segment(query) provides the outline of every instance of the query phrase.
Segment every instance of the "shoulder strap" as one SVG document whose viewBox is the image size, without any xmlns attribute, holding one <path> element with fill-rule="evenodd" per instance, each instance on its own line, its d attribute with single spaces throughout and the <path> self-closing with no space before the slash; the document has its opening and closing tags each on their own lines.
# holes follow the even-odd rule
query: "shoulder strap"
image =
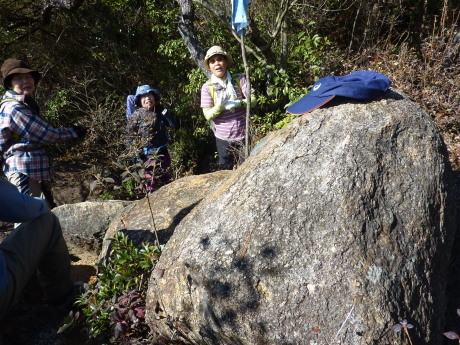
<svg viewBox="0 0 460 345">
<path fill-rule="evenodd" d="M 13 101 L 20 102 L 19 100 L 12 98 L 4 98 L 6 99 L 2 99 L 0 102 L 0 104 L 2 104 L 8 101 Z"/>
<path fill-rule="evenodd" d="M 242 91 L 240 78 L 238 73 L 236 76 L 233 76 L 232 74 L 232 80 L 234 84 L 235 85 L 236 85 L 240 91 L 241 94 L 244 99 L 244 93 Z"/>
<path fill-rule="evenodd" d="M 231 74 L 232 80 L 232 84 L 238 88 L 243 98 L 244 98 L 244 94 L 242 90 L 241 85 L 239 74 L 236 74 L 236 76 L 233 76 L 233 74 Z M 209 79 L 206 83 L 208 86 L 209 91 L 214 102 L 215 102 L 216 91 L 215 90 L 215 83 L 214 83 Z"/>
<path fill-rule="evenodd" d="M 5 98 L 0 101 L 0 110 L 4 104 L 10 101 L 21 102 L 16 99 L 12 98 Z M 1 165 L 4 158 L 3 153 L 4 149 L 4 145 L 0 145 L 0 165 Z M 13 133 L 12 137 L 10 138 L 13 139 L 15 141 L 17 141 L 19 137 L 20 136 L 16 133 Z M 10 146 L 9 144 L 8 148 Z"/>
<path fill-rule="evenodd" d="M 0 109 L 3 109 L 3 105 L 8 102 L 11 101 L 21 102 L 17 100 L 12 98 L 4 98 L 6 99 L 2 99 L 0 102 Z"/>
<path fill-rule="evenodd" d="M 20 103 L 22 102 L 18 100 L 13 98 L 4 98 L 6 99 L 2 99 L 0 102 L 0 107 L 4 104 L 10 101 L 12 101 Z"/>
<path fill-rule="evenodd" d="M 210 78 L 206 83 L 208 87 L 211 97 L 215 104 L 216 98 L 215 83 L 212 82 Z"/>
</svg>

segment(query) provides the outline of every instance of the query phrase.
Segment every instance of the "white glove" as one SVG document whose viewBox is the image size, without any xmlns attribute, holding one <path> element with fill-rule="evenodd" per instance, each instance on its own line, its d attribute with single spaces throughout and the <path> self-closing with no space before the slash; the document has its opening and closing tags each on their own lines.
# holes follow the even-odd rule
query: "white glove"
<svg viewBox="0 0 460 345">
<path fill-rule="evenodd" d="M 230 111 L 233 112 L 234 112 L 235 108 L 239 107 L 241 104 L 241 102 L 239 101 L 227 101 L 224 105 L 225 109 Z"/>
<path fill-rule="evenodd" d="M 230 96 L 228 93 L 224 92 L 219 92 L 216 97 L 216 104 L 214 105 L 225 105 L 228 100 Z"/>
</svg>

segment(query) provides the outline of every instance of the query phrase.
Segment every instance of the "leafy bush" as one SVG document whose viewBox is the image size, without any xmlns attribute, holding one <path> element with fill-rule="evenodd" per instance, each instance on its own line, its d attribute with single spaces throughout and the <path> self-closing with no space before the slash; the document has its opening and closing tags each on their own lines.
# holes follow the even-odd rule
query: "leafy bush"
<svg viewBox="0 0 460 345">
<path fill-rule="evenodd" d="M 61 331 L 74 324 L 83 324 L 87 329 L 89 337 L 97 341 L 106 341 L 114 343 L 120 340 L 125 341 L 135 339 L 141 339 L 147 337 L 149 333 L 149 329 L 145 322 L 145 296 L 150 275 L 161 253 L 161 249 L 149 243 L 144 243 L 137 249 L 123 232 L 118 232 L 115 237 L 111 239 L 111 246 L 110 257 L 100 265 L 96 283 L 91 286 L 86 286 L 85 290 L 77 300 L 77 304 L 82 312 L 72 313 L 66 324 L 62 327 Z"/>
</svg>

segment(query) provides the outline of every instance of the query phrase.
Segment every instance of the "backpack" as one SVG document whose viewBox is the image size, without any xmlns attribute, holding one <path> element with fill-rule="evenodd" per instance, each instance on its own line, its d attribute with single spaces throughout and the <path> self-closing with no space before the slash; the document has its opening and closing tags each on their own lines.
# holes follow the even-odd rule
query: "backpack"
<svg viewBox="0 0 460 345">
<path fill-rule="evenodd" d="M 128 95 L 126 101 L 126 116 L 128 120 L 135 111 L 136 110 L 135 99 L 135 95 Z M 169 142 L 173 142 L 174 141 L 172 137 L 171 137 L 167 128 L 165 126 L 165 132 Z M 129 145 L 130 141 L 128 138 L 128 143 Z"/>
</svg>

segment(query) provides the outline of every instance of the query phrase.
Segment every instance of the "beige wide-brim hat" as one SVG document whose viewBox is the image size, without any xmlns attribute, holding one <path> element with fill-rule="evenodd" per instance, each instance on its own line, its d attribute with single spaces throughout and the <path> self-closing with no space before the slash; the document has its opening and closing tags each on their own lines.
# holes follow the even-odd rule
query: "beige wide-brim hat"
<svg viewBox="0 0 460 345">
<path fill-rule="evenodd" d="M 35 81 L 35 84 L 37 84 L 41 77 L 40 73 L 32 68 L 24 61 L 13 58 L 8 58 L 10 59 L 6 59 L 1 67 L 1 71 L 3 79 L 3 84 L 5 88 L 9 88 L 10 81 L 14 74 L 21 73 L 30 73 L 33 77 Z"/>
<path fill-rule="evenodd" d="M 233 61 L 229 53 L 226 52 L 222 47 L 218 46 L 211 46 L 213 47 L 209 48 L 206 54 L 204 61 L 204 65 L 207 70 L 210 70 L 208 61 L 212 56 L 217 55 L 222 55 L 226 57 L 228 64 L 229 67 L 231 65 Z"/>
</svg>

